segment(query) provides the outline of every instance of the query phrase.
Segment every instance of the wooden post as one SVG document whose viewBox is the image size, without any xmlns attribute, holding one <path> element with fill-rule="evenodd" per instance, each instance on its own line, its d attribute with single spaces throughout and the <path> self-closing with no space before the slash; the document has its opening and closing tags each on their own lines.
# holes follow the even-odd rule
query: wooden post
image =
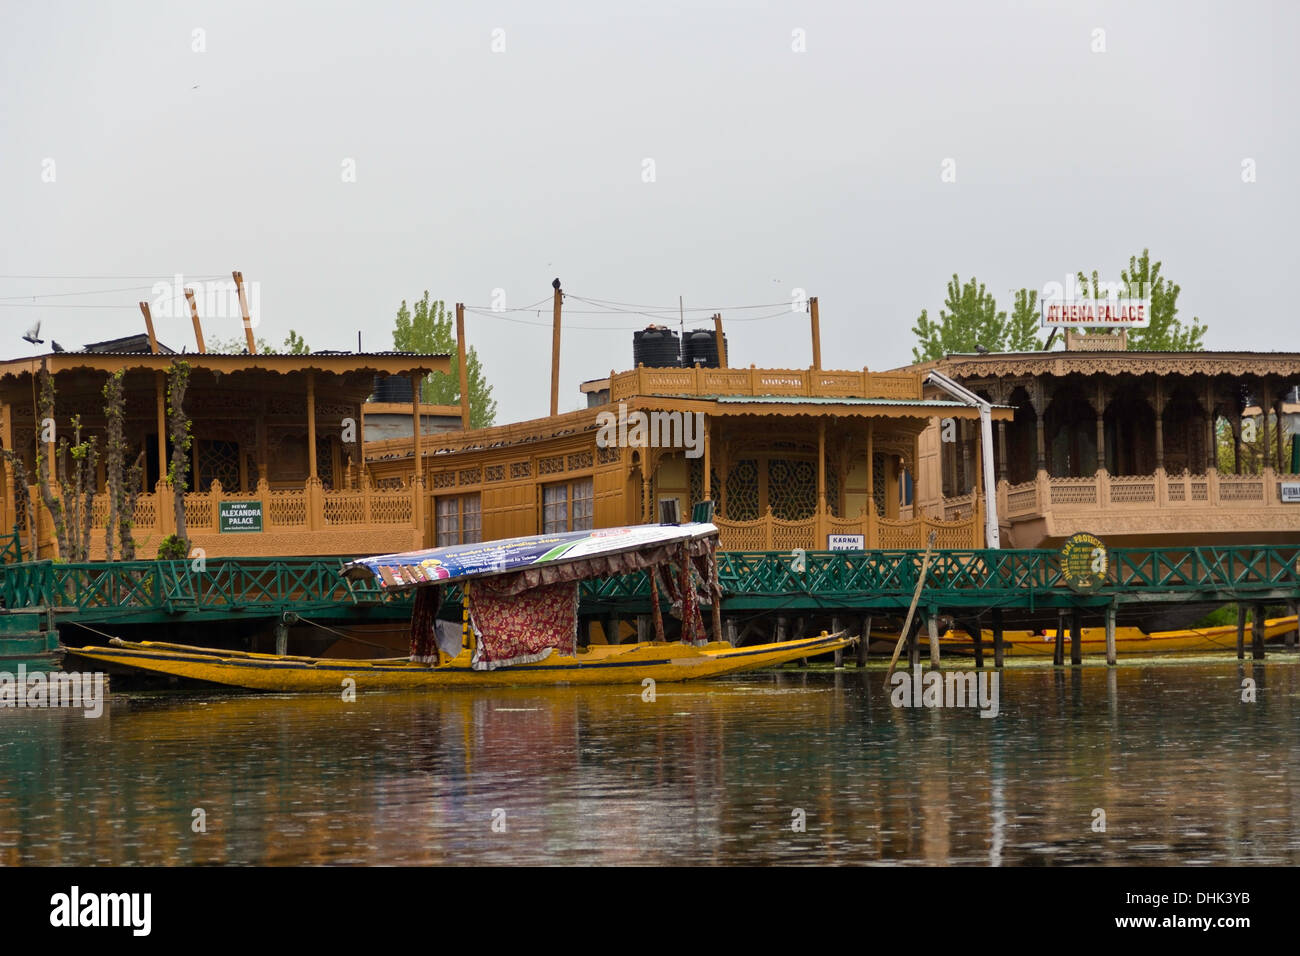
<svg viewBox="0 0 1300 956">
<path fill-rule="evenodd" d="M 715 328 L 715 340 L 717 349 L 720 368 L 729 368 L 721 314 L 716 312 L 713 317 Z"/>
<path fill-rule="evenodd" d="M 249 355 L 256 354 L 256 344 L 252 329 L 252 325 L 243 284 L 242 273 L 236 270 L 232 275 L 236 285 L 246 339 L 246 344 Z"/>
<path fill-rule="evenodd" d="M 1064 658 L 1065 609 L 1058 609 L 1058 623 L 1056 631 L 1054 647 L 1053 662 L 1054 666 L 1064 666 Z"/>
<path fill-rule="evenodd" d="M 977 618 L 971 622 L 973 626 L 971 632 L 973 643 L 973 650 L 975 666 L 978 670 L 983 668 L 983 643 L 981 622 Z"/>
<path fill-rule="evenodd" d="M 822 370 L 821 358 L 818 299 L 814 296 L 809 299 L 809 304 L 811 319 L 813 366 L 814 370 Z"/>
<path fill-rule="evenodd" d="M 159 350 L 152 319 L 150 307 L 148 302 L 140 301 L 139 307 L 144 317 L 151 351 L 152 354 L 158 354 Z"/>
<path fill-rule="evenodd" d="M 467 377 L 467 349 L 464 324 L 464 303 L 455 303 L 458 357 L 461 421 L 463 430 L 468 430 L 470 426 L 470 410 Z"/>
<path fill-rule="evenodd" d="M 793 640 L 800 641 L 806 636 L 806 619 L 801 616 L 796 619 L 796 626 Z M 806 657 L 797 659 L 797 667 L 805 669 L 808 665 L 808 660 Z"/>
<path fill-rule="evenodd" d="M 786 640 L 787 617 L 782 616 L 777 616 L 776 627 L 774 638 L 774 642 L 779 643 Z"/>
<path fill-rule="evenodd" d="M 1114 666 L 1117 662 L 1116 637 L 1116 624 L 1117 608 L 1113 604 L 1106 609 L 1105 623 L 1106 633 L 1106 658 L 1108 666 Z"/>
<path fill-rule="evenodd" d="M 1261 660 L 1265 658 L 1265 637 L 1266 633 L 1265 614 L 1265 605 L 1257 602 L 1253 607 L 1252 642 L 1252 659 Z"/>
<path fill-rule="evenodd" d="M 724 639 L 733 647 L 737 645 L 738 639 L 736 627 L 736 623 L 734 617 L 727 617 L 724 622 Z"/>
<path fill-rule="evenodd" d="M 911 672 L 916 673 L 920 668 L 920 655 L 919 638 L 921 622 L 918 620 L 912 629 L 909 638 L 909 665 Z"/>
<path fill-rule="evenodd" d="M 1071 666 L 1078 666 L 1082 664 L 1081 642 L 1082 638 L 1082 609 L 1076 606 L 1072 609 L 1071 620 Z"/>
<path fill-rule="evenodd" d="M 649 570 L 651 585 L 651 605 L 654 637 L 655 641 L 662 642 L 666 641 L 659 595 L 658 575 L 659 571 L 657 566 L 652 566 Z"/>
<path fill-rule="evenodd" d="M 275 653 L 280 656 L 285 656 L 287 652 L 288 628 L 283 619 L 276 621 L 275 628 Z"/>
<path fill-rule="evenodd" d="M 1004 668 L 1004 650 L 1003 613 L 1001 608 L 993 608 L 992 613 L 993 643 L 994 651 L 994 666 L 999 669 Z"/>
<path fill-rule="evenodd" d="M 860 639 L 856 649 L 856 664 L 858 668 L 863 668 L 866 666 L 869 648 L 872 619 L 872 615 L 867 614 L 862 617 L 862 625 Z"/>
<path fill-rule="evenodd" d="M 166 382 L 165 372 L 156 371 L 155 376 L 156 403 L 158 435 L 157 439 L 159 468 L 159 483 L 166 482 L 168 464 L 167 443 Z M 163 510 L 159 504 L 159 516 L 161 519 Z"/>
<path fill-rule="evenodd" d="M 927 623 L 929 639 L 930 663 L 933 670 L 941 667 L 940 658 L 939 637 L 938 630 L 937 609 L 930 607 L 927 611 Z"/>
<path fill-rule="evenodd" d="M 701 413 L 703 423 L 702 487 L 703 501 L 712 501 L 711 494 L 712 480 L 709 423 L 707 414 Z"/>
<path fill-rule="evenodd" d="M 413 421 L 413 441 L 414 469 L 414 478 L 423 478 L 423 473 L 421 397 L 422 375 L 412 375 L 413 403 L 412 409 Z"/>
<path fill-rule="evenodd" d="M 184 292 L 190 307 L 193 326 L 198 350 L 200 354 L 206 354 L 206 348 L 203 336 L 200 318 L 198 312 L 194 293 L 193 289 L 186 288 Z"/>
<path fill-rule="evenodd" d="M 819 536 L 814 540 L 814 548 L 819 549 L 829 544 L 821 535 L 826 523 L 825 468 L 825 419 L 818 419 L 817 498 L 817 511 L 814 524 Z"/>
<path fill-rule="evenodd" d="M 316 440 L 315 372 L 311 369 L 307 369 L 307 415 L 308 439 L 309 479 L 314 480 L 318 478 L 318 468 Z"/>
<path fill-rule="evenodd" d="M 611 645 L 615 645 L 619 644 L 621 640 L 620 631 L 620 617 L 616 612 L 607 617 L 604 628 L 606 643 Z"/>
<path fill-rule="evenodd" d="M 1243 605 L 1238 603 L 1237 610 L 1237 623 L 1236 640 L 1237 656 L 1239 660 L 1244 659 L 1244 643 L 1245 627 L 1247 615 L 1247 608 Z"/>
<path fill-rule="evenodd" d="M 834 667 L 837 669 L 843 669 L 843 653 L 842 648 L 834 651 Z M 834 634 L 838 633 L 840 629 L 840 618 L 836 616 L 832 617 L 831 633 Z"/>
<path fill-rule="evenodd" d="M 1300 630 L 1300 619 L 1298 619 L 1297 624 L 1288 631 L 1285 637 L 1285 645 L 1289 648 L 1294 648 L 1297 642 L 1298 630 Z M 1294 601 L 1286 602 L 1290 616 L 1296 616 L 1300 610 L 1300 602 Z"/>
<path fill-rule="evenodd" d="M 554 285 L 553 306 L 553 333 L 550 415 L 554 416 L 558 414 L 558 402 L 560 367 L 561 331 L 561 315 L 563 294 L 557 279 Z"/>
<path fill-rule="evenodd" d="M 647 642 L 650 638 L 651 631 L 650 620 L 647 615 L 637 615 L 636 620 L 637 635 L 636 636 L 638 643 L 642 643 Z"/>
</svg>

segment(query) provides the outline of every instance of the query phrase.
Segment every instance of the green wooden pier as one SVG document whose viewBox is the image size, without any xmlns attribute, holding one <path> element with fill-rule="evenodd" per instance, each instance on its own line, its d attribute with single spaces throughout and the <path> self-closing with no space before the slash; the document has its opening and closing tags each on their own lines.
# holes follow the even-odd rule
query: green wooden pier
<svg viewBox="0 0 1300 956">
<path fill-rule="evenodd" d="M 341 558 L 210 558 L 203 562 L 153 560 L 105 563 L 15 562 L 16 550 L 6 545 L 0 579 L 0 661 L 46 660 L 62 638 L 69 644 L 97 643 L 105 634 L 186 641 L 186 631 L 235 634 L 303 621 L 331 628 L 409 620 L 410 593 L 385 594 L 371 584 L 349 581 L 340 574 Z M 1054 550 L 950 550 L 933 552 L 919 599 L 921 617 L 931 621 L 943 613 L 959 621 L 980 621 L 988 614 L 998 634 L 1003 614 L 1054 613 L 1077 635 L 1083 615 L 1107 617 L 1110 623 L 1126 609 L 1174 603 L 1238 604 L 1239 636 L 1249 607 L 1261 623 L 1265 604 L 1295 608 L 1300 599 L 1300 545 L 1240 547 L 1111 548 L 1107 580 L 1090 593 L 1074 590 L 1065 582 L 1060 553 Z M 923 561 L 921 551 L 827 552 L 721 552 L 718 558 L 724 617 L 732 620 L 819 615 L 854 622 L 855 615 L 901 617 L 915 595 Z M 586 621 L 615 622 L 650 614 L 648 579 L 641 573 L 582 584 L 580 613 Z M 1254 642 L 1253 655 L 1263 656 L 1262 638 Z M 1080 662 L 1076 641 L 1070 659 Z"/>
</svg>

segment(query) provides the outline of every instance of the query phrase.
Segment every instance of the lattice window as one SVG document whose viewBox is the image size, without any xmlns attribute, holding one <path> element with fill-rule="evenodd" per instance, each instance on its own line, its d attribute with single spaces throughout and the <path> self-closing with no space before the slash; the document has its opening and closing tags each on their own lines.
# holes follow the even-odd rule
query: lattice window
<svg viewBox="0 0 1300 956">
<path fill-rule="evenodd" d="M 546 475 L 564 472 L 564 456 L 555 456 L 553 457 L 542 458 L 538 460 L 538 471 L 539 475 Z"/>
<path fill-rule="evenodd" d="M 579 470 L 592 467 L 593 463 L 593 455 L 591 451 L 576 453 L 568 456 L 568 466 L 569 470 Z"/>
<path fill-rule="evenodd" d="M 601 464 L 610 464 L 621 460 L 622 450 L 616 446 L 610 446 L 608 447 L 600 447 L 597 452 L 597 461 Z"/>
<path fill-rule="evenodd" d="M 512 479 L 526 478 L 531 476 L 531 463 L 528 461 L 519 461 L 510 463 L 510 474 Z"/>
<path fill-rule="evenodd" d="M 886 515 L 886 456 L 882 453 L 874 453 L 872 457 L 872 498 L 878 515 Z"/>
<path fill-rule="evenodd" d="M 317 456 L 317 474 L 326 488 L 334 488 L 334 464 L 332 438 L 318 435 L 316 440 Z"/>
<path fill-rule="evenodd" d="M 758 473 L 757 460 L 739 460 L 733 465 L 727 478 L 726 509 L 726 518 L 730 520 L 751 521 L 759 518 Z"/>
<path fill-rule="evenodd" d="M 702 459 L 688 459 L 690 467 L 690 486 L 689 493 L 691 506 L 703 500 L 703 489 L 702 485 L 703 465 Z M 711 467 L 711 499 L 716 502 L 720 499 L 721 487 L 721 482 L 717 471 Z"/>
<path fill-rule="evenodd" d="M 494 465 L 485 467 L 485 480 L 489 482 L 494 482 L 504 480 L 505 476 L 505 469 L 503 465 Z"/>
<path fill-rule="evenodd" d="M 476 468 L 464 469 L 459 472 L 458 480 L 460 485 L 469 485 L 481 483 L 481 469 Z"/>
<path fill-rule="evenodd" d="M 806 519 L 814 514 L 816 505 L 816 470 L 811 462 L 771 458 L 768 462 L 768 499 L 773 515 L 778 518 L 789 521 Z"/>
<path fill-rule="evenodd" d="M 839 476 L 836 470 L 832 468 L 826 468 L 826 492 L 827 506 L 831 515 L 838 517 L 842 517 L 840 510 Z"/>
<path fill-rule="evenodd" d="M 481 519 L 480 496 L 476 494 L 458 496 L 441 496 L 436 499 L 436 542 L 438 547 L 469 543 L 481 542 Z"/>
<path fill-rule="evenodd" d="M 229 490 L 240 490 L 239 448 L 238 443 L 214 440 L 197 440 L 195 444 L 197 456 L 197 489 L 206 491 L 214 479 L 220 481 L 223 488 Z"/>
<path fill-rule="evenodd" d="M 432 478 L 432 486 L 436 489 L 454 487 L 455 483 L 455 473 L 449 471 L 435 473 Z"/>
</svg>

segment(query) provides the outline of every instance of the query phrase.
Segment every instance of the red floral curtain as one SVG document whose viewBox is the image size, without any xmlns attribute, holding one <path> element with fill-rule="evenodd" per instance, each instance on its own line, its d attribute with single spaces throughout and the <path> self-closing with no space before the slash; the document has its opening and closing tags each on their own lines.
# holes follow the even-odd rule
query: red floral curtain
<svg viewBox="0 0 1300 956">
<path fill-rule="evenodd" d="M 477 634 L 477 649 L 473 664 L 474 669 L 486 670 L 543 660 L 553 650 L 571 657 L 575 652 L 578 618 L 578 585 L 574 581 L 535 588 L 516 595 L 507 594 L 509 583 L 495 589 L 488 580 L 475 582 L 468 589 L 472 624 Z"/>
</svg>

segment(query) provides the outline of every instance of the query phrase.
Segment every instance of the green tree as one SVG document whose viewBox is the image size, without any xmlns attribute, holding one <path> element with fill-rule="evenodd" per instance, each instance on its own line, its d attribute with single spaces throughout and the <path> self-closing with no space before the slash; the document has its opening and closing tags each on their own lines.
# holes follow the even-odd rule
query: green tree
<svg viewBox="0 0 1300 956">
<path fill-rule="evenodd" d="M 444 300 L 430 300 L 430 294 L 426 289 L 422 299 L 414 302 L 412 310 L 403 299 L 397 313 L 393 341 L 394 349 L 398 351 L 432 354 L 449 353 L 451 358 L 449 373 L 432 373 L 422 384 L 421 398 L 424 402 L 449 405 L 458 404 L 460 400 L 458 351 L 453 328 L 453 315 L 447 311 Z M 470 411 L 470 424 L 472 428 L 488 427 L 494 423 L 498 404 L 492 398 L 492 388 L 487 382 L 475 349 L 471 346 L 467 351 L 467 377 Z"/>
<path fill-rule="evenodd" d="M 301 335 L 291 329 L 283 344 L 283 348 L 278 348 L 270 344 L 265 338 L 256 337 L 255 341 L 258 352 L 266 354 L 310 354 L 311 350 Z M 215 338 L 204 341 L 209 352 L 224 354 L 242 354 L 247 350 L 246 339 L 242 336 L 227 338 Z"/>
<path fill-rule="evenodd" d="M 919 343 L 913 350 L 914 362 L 933 361 L 948 354 L 975 352 L 977 344 L 990 351 L 1022 350 L 1039 347 L 1031 323 L 1027 324 L 1036 304 L 1037 293 L 1024 290 L 1017 294 L 1017 312 L 1010 323 L 1005 311 L 998 311 L 995 299 L 974 277 L 963 285 L 955 273 L 948 284 L 945 306 L 940 312 L 938 321 L 930 320 L 927 310 L 923 310 L 912 330 Z"/>
<path fill-rule="evenodd" d="M 1161 275 L 1162 262 L 1151 262 L 1149 249 L 1144 249 L 1141 256 L 1131 256 L 1128 268 L 1120 273 L 1125 296 L 1148 298 L 1150 302 L 1150 323 L 1147 328 L 1129 328 L 1127 340 L 1129 350 L 1162 351 L 1198 351 L 1204 349 L 1203 340 L 1208 328 L 1195 316 L 1189 325 L 1185 325 L 1178 318 L 1177 300 L 1182 288 Z M 1098 272 L 1094 270 L 1090 278 L 1079 272 L 1077 276 L 1086 296 L 1103 297 L 1105 292 L 1101 286 Z M 1088 330 L 1096 334 L 1115 334 L 1107 330 Z"/>
<path fill-rule="evenodd" d="M 1016 293 L 1012 312 L 1006 324 L 1006 336 L 1001 349 L 1009 352 L 1038 351 L 1043 349 L 1044 341 L 1040 338 L 1041 326 L 1041 318 L 1037 291 L 1023 288 Z"/>
</svg>

